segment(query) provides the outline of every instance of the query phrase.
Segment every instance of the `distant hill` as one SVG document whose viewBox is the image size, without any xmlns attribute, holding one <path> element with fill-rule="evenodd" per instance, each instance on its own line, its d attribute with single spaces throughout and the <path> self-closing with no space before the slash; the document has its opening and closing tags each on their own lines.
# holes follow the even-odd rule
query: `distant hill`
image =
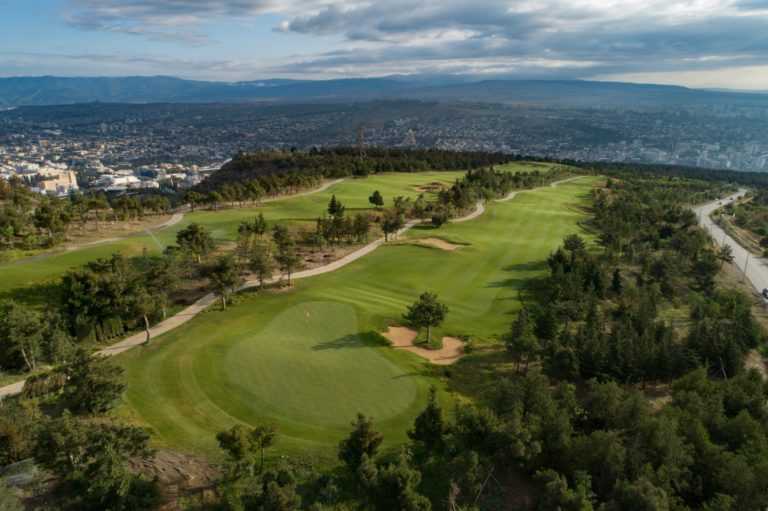
<svg viewBox="0 0 768 511">
<path fill-rule="evenodd" d="M 465 76 L 435 75 L 395 76 L 390 77 L 307 81 L 278 79 L 232 82 L 195 81 L 163 76 L 141 77 L 89 77 L 73 78 L 46 76 L 0 78 L 0 107 L 15 106 L 68 104 L 92 102 L 155 103 L 163 102 L 182 103 L 255 101 L 276 103 L 362 101 L 380 98 L 398 98 L 547 105 L 565 105 L 585 107 L 646 108 L 674 106 L 696 106 L 713 104 L 768 105 L 768 94 L 701 90 L 674 86 L 566 80 L 474 80 Z"/>
</svg>

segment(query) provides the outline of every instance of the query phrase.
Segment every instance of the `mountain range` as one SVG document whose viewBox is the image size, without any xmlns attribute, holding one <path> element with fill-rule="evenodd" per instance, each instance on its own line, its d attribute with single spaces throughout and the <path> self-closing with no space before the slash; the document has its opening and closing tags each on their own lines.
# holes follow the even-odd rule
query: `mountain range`
<svg viewBox="0 0 768 511">
<path fill-rule="evenodd" d="M 94 102 L 127 103 L 181 103 L 254 101 L 279 103 L 368 101 L 373 99 L 398 98 L 541 105 L 624 108 L 647 108 L 677 106 L 702 106 L 723 104 L 768 107 L 768 94 L 694 89 L 677 86 L 572 80 L 524 80 L 504 79 L 486 80 L 465 76 L 441 75 L 414 75 L 373 78 L 358 78 L 327 80 L 299 80 L 277 79 L 229 82 L 187 80 L 168 76 L 96 77 L 57 77 L 53 76 L 0 78 L 0 106 L 49 105 Z"/>
</svg>

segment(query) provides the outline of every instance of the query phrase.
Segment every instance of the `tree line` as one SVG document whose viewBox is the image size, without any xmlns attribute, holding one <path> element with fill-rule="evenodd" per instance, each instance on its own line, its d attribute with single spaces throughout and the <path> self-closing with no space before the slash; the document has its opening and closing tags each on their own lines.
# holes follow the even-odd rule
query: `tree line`
<svg viewBox="0 0 768 511">
<path fill-rule="evenodd" d="M 3 242 L 0 249 L 9 250 L 20 248 L 27 249 L 50 248 L 67 240 L 75 230 L 84 231 L 88 222 L 92 222 L 97 230 L 106 226 L 107 222 L 126 222 L 140 219 L 147 215 L 167 214 L 173 205 L 169 197 L 154 195 L 132 196 L 109 196 L 101 191 L 84 193 L 75 193 L 65 198 L 52 197 L 32 192 L 30 188 L 18 178 L 7 180 L 0 180 L 0 238 Z"/>
<path fill-rule="evenodd" d="M 366 148 L 365 155 L 361 157 L 358 149 L 351 147 L 314 148 L 306 152 L 294 151 L 262 151 L 250 154 L 240 153 L 218 171 L 210 176 L 198 186 L 198 191 L 207 192 L 220 189 L 223 185 L 241 182 L 257 181 L 262 183 L 262 179 L 283 179 L 289 181 L 296 181 L 308 176 L 316 179 L 350 177 L 363 177 L 369 174 L 383 172 L 415 172 L 449 170 L 471 170 L 505 163 L 516 160 L 517 156 L 500 153 L 462 152 L 434 149 Z"/>
</svg>

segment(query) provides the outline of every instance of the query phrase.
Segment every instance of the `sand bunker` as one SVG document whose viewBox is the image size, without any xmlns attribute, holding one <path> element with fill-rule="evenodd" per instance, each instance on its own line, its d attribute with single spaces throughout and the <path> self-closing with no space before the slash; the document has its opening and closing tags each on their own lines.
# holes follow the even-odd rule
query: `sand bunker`
<svg viewBox="0 0 768 511">
<path fill-rule="evenodd" d="M 437 192 L 445 188 L 445 184 L 437 182 L 433 182 L 425 185 L 413 186 L 411 187 L 416 191 L 421 193 L 428 192 Z"/>
<path fill-rule="evenodd" d="M 460 339 L 453 337 L 442 337 L 443 348 L 439 350 L 433 350 L 413 345 L 413 341 L 418 337 L 418 333 L 411 328 L 390 326 L 387 332 L 381 334 L 392 343 L 393 348 L 408 350 L 424 358 L 437 365 L 449 365 L 458 361 L 463 355 L 463 347 L 465 343 Z"/>
<path fill-rule="evenodd" d="M 461 247 L 463 245 L 453 244 L 448 242 L 444 240 L 437 238 L 423 238 L 416 240 L 420 243 L 434 246 L 443 250 L 453 251 Z"/>
</svg>

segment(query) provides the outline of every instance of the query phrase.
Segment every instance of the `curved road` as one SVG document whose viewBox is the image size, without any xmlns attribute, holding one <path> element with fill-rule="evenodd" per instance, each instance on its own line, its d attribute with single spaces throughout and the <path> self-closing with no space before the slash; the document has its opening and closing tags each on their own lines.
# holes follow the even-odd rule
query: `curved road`
<svg viewBox="0 0 768 511">
<path fill-rule="evenodd" d="M 214 303 L 218 301 L 218 297 L 214 293 L 209 293 L 182 311 L 150 328 L 150 337 L 155 338 L 185 323 Z M 292 275 L 292 279 L 301 279 L 337 270 L 366 255 L 385 243 L 384 238 L 380 238 L 374 241 L 336 261 L 323 266 L 298 272 Z M 143 331 L 132 335 L 113 345 L 96 352 L 98 356 L 111 356 L 121 353 L 144 343 L 146 339 L 146 332 Z M 21 381 L 4 387 L 0 387 L 0 399 L 9 396 L 19 394 L 22 390 L 25 382 Z M 481 215 L 485 210 L 482 203 L 478 203 L 477 210 L 464 217 L 452 221 L 461 222 L 473 219 Z M 344 180 L 340 179 L 325 184 L 317 189 L 299 194 L 290 197 L 307 195 L 324 191 L 333 185 Z M 412 220 L 397 232 L 396 236 L 404 233 L 420 221 Z M 259 281 L 255 279 L 246 282 L 239 290 L 259 286 Z M 578 176 L 551 183 L 549 187 L 553 188 L 562 183 L 587 176 Z M 275 276 L 264 283 L 274 283 L 279 281 L 283 276 Z M 510 200 L 516 192 L 512 192 L 501 201 Z M 518 192 L 529 192 L 544 189 L 521 190 Z"/>
<path fill-rule="evenodd" d="M 743 274 L 759 294 L 764 289 L 768 288 L 768 264 L 764 258 L 756 256 L 740 245 L 710 218 L 711 213 L 721 206 L 721 202 L 726 203 L 729 197 L 743 196 L 747 190 L 741 187 L 737 192 L 723 199 L 719 199 L 692 209 L 698 216 L 700 225 L 711 232 L 712 237 L 718 245 L 730 244 L 734 257 L 733 263 Z M 746 273 L 744 271 L 746 265 Z"/>
</svg>

